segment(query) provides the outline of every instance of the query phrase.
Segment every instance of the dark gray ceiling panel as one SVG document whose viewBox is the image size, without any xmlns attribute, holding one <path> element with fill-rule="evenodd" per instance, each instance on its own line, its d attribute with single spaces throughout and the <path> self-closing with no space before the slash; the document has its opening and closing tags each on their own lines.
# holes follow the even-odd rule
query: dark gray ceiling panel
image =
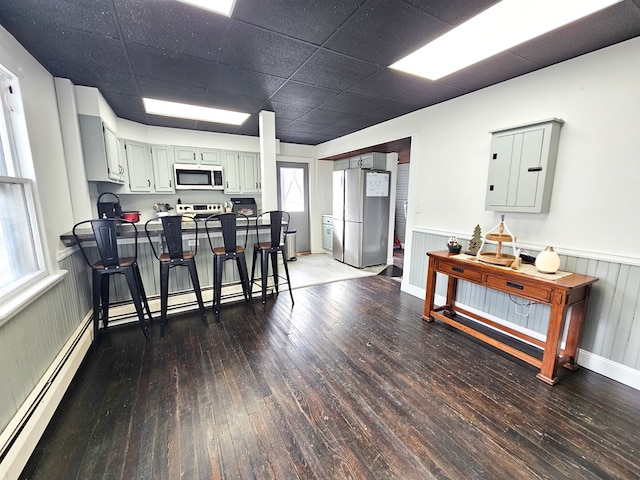
<svg viewBox="0 0 640 480">
<path fill-rule="evenodd" d="M 125 40 L 129 42 L 157 48 L 175 54 L 184 54 L 190 56 L 213 61 L 217 61 L 222 51 L 226 33 L 232 21 L 220 15 L 204 14 L 201 9 L 173 0 L 156 0 L 152 1 L 144 0 L 115 0 L 116 9 Z"/>
<path fill-rule="evenodd" d="M 388 69 L 388 65 L 498 1 L 494 0 L 347 0 L 335 3 L 312 0 L 238 0 L 231 19 L 171 0 L 0 0 L 0 24 L 55 76 L 69 79 L 75 84 L 98 88 L 119 117 L 145 124 L 246 135 L 259 135 L 258 114 L 262 109 L 276 112 L 276 136 L 283 141 L 314 145 L 410 112 L 636 37 L 640 35 L 640 0 L 627 0 L 434 82 Z M 240 127 L 146 115 L 142 110 L 141 97 L 146 97 L 247 112 L 253 115 Z"/>
<path fill-rule="evenodd" d="M 450 25 L 405 2 L 392 2 L 384 0 L 368 0 L 345 24 L 339 31 L 326 42 L 325 46 L 330 49 L 385 66 L 389 65 L 448 30 Z"/>
<path fill-rule="evenodd" d="M 285 81 L 285 79 L 251 71 L 231 65 L 219 64 L 216 69 L 209 84 L 209 88 L 213 90 L 250 96 L 267 100 Z"/>
<path fill-rule="evenodd" d="M 272 0 L 253 1 L 238 1 L 235 6 L 234 17 L 238 19 L 272 31 L 320 45 L 355 11 L 363 0 L 342 0 L 338 2 L 326 2 L 315 0 L 300 0 L 294 1 Z"/>
<path fill-rule="evenodd" d="M 245 24 L 236 21 L 229 34 L 221 58 L 221 63 L 235 65 L 249 70 L 285 78 L 290 77 L 308 58 L 317 48 L 300 41 L 285 37 L 279 34 L 271 32 Z"/>
<path fill-rule="evenodd" d="M 135 44 L 128 44 L 128 51 L 135 74 L 139 76 L 182 85 L 206 88 L 216 67 L 216 63 L 191 57 L 185 55 L 171 54 L 165 51 L 151 47 Z"/>
<path fill-rule="evenodd" d="M 272 96 L 272 100 L 278 102 L 311 107 L 315 107 L 337 95 L 338 91 L 296 82 L 288 82 Z"/>
<path fill-rule="evenodd" d="M 292 80 L 328 88 L 339 90 L 343 90 L 348 89 L 356 83 L 366 78 L 382 68 L 380 66 L 326 50 L 317 50 L 309 59 L 291 78 Z"/>
</svg>

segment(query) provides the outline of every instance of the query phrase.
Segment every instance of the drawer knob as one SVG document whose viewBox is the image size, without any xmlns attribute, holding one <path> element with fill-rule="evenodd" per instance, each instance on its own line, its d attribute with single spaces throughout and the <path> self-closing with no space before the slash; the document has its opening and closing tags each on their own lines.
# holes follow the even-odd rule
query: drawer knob
<svg viewBox="0 0 640 480">
<path fill-rule="evenodd" d="M 464 269 L 460 267 L 452 267 L 452 270 L 459 273 L 464 273 Z"/>
</svg>

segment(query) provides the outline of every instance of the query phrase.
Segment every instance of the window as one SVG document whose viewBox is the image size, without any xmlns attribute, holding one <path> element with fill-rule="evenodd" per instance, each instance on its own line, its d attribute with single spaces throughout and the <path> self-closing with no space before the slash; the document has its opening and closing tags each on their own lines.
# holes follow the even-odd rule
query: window
<svg viewBox="0 0 640 480">
<path fill-rule="evenodd" d="M 15 77 L 0 67 L 0 86 L 2 90 L 0 101 L 0 202 L 0 258 L 4 259 L 0 274 L 0 305 L 11 298 L 22 289 L 34 283 L 46 275 L 44 260 L 35 214 L 34 187 L 33 179 L 21 176 L 21 172 L 28 169 L 22 168 L 18 158 L 14 134 L 19 125 L 18 119 L 21 115 L 21 105 Z"/>
<path fill-rule="evenodd" d="M 289 213 L 296 212 L 304 212 L 305 203 L 304 172 L 304 168 L 295 168 L 281 167 L 280 172 L 281 200 L 281 208 Z"/>
</svg>

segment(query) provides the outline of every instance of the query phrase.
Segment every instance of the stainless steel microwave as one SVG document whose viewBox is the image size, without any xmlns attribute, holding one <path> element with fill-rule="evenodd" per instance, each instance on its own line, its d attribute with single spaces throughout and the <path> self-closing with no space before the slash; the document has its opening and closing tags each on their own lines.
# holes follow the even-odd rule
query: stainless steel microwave
<svg viewBox="0 0 640 480">
<path fill-rule="evenodd" d="M 224 190 L 223 173 L 223 166 L 185 164 L 174 164 L 174 168 L 175 188 L 184 190 L 188 189 L 193 190 Z"/>
</svg>

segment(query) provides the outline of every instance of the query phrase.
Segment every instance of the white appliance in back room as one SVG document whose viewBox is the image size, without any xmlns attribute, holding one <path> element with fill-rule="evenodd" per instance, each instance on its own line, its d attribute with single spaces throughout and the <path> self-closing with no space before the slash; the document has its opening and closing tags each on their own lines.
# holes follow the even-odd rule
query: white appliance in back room
<svg viewBox="0 0 640 480">
<path fill-rule="evenodd" d="M 352 169 L 333 171 L 333 255 L 335 259 L 358 268 L 382 264 L 386 264 L 388 245 L 389 222 L 390 182 L 391 171 L 354 168 Z"/>
</svg>

